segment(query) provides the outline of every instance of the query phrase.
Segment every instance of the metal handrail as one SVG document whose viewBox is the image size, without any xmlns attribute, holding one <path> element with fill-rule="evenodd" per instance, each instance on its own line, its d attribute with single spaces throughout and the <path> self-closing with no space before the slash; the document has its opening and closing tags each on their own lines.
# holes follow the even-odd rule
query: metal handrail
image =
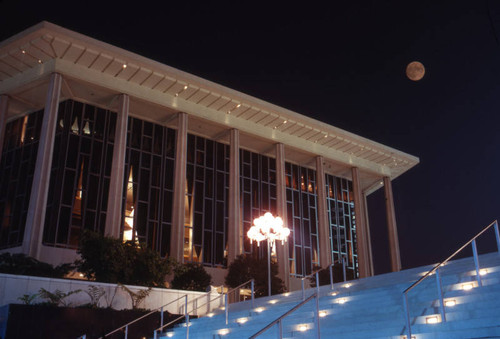
<svg viewBox="0 0 500 339">
<path fill-rule="evenodd" d="M 187 294 L 186 294 L 162 306 L 157 308 L 146 314 L 122 326 L 116 329 L 111 332 L 108 333 L 103 336 L 106 337 L 124 328 L 127 328 L 125 335 L 125 339 L 127 339 L 128 333 L 128 326 L 160 310 L 162 313 L 162 323 L 163 321 L 163 308 L 187 296 Z M 102 339 L 103 337 L 100 337 L 97 339 Z"/>
<path fill-rule="evenodd" d="M 298 309 L 311 300 L 311 299 L 316 298 L 316 305 L 317 311 L 316 309 L 317 329 L 317 338 L 319 338 L 319 299 L 318 301 L 319 295 L 316 293 L 310 296 L 296 305 L 279 317 L 273 321 L 253 335 L 248 338 L 253 339 L 262 334 L 275 325 L 279 323 L 279 330 L 280 338 L 282 338 L 282 326 L 281 322 L 284 318 Z"/>
<path fill-rule="evenodd" d="M 320 268 L 312 272 L 312 273 L 301 278 L 302 299 L 304 300 L 305 298 L 305 291 L 304 280 L 313 276 L 314 275 L 316 275 L 316 288 L 318 295 L 319 293 L 319 278 L 318 273 L 323 270 L 328 269 L 329 269 L 330 277 L 330 282 L 331 290 L 334 290 L 333 273 L 332 269 L 335 264 L 341 262 L 339 261 L 335 262 L 334 260 L 333 263 L 324 268 Z M 343 256 L 342 255 L 343 275 L 344 283 L 346 280 L 345 259 L 347 259 Z"/>
<path fill-rule="evenodd" d="M 185 315 L 182 315 L 177 318 L 162 326 L 154 330 L 154 339 L 157 339 L 157 333 L 162 330 L 166 327 L 170 325 L 183 318 L 185 318 Z M 186 325 L 189 326 L 189 324 Z"/>
<path fill-rule="evenodd" d="M 446 322 L 446 317 L 440 276 L 439 272 L 439 268 L 443 266 L 470 244 L 472 244 L 473 255 L 475 264 L 476 274 L 476 278 L 479 286 L 482 286 L 479 265 L 476 242 L 476 239 L 493 226 L 495 231 L 495 235 L 496 239 L 498 252 L 500 253 L 500 235 L 498 227 L 498 221 L 496 219 L 488 225 L 446 259 L 435 266 L 423 276 L 403 291 L 403 299 L 405 314 L 405 318 L 407 326 L 407 338 L 411 338 L 411 326 L 408 303 L 408 293 L 428 277 L 435 273 L 439 298 L 440 300 L 440 308 L 441 318 L 443 322 Z"/>
</svg>

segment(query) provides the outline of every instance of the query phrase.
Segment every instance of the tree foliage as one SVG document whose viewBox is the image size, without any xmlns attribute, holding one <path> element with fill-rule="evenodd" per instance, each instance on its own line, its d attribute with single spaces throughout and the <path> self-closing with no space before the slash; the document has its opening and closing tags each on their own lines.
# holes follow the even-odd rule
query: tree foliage
<svg viewBox="0 0 500 339">
<path fill-rule="evenodd" d="M 58 278 L 62 278 L 74 268 L 71 264 L 64 264 L 54 267 L 47 263 L 41 262 L 24 254 L 18 254 L 2 253 L 0 256 L 0 273 L 14 274 L 19 275 L 25 275 Z"/>
<path fill-rule="evenodd" d="M 234 288 L 253 278 L 255 281 L 255 295 L 258 297 L 268 295 L 268 266 L 267 257 L 259 258 L 253 255 L 239 255 L 229 267 L 225 280 L 226 285 Z M 278 276 L 278 267 L 277 263 L 271 262 L 271 294 L 277 294 L 285 292 L 285 287 L 283 281 Z"/>
<path fill-rule="evenodd" d="M 332 269 L 333 283 L 336 283 L 344 281 L 343 272 L 343 268 L 342 263 L 337 263 L 333 265 Z M 320 286 L 326 285 L 330 284 L 330 272 L 328 268 L 318 271 Z M 346 268 L 346 280 L 354 280 L 354 275 L 353 271 Z M 310 287 L 316 287 L 316 280 L 315 276 L 309 277 Z M 314 271 L 321 268 L 319 266 L 315 266 L 313 270 Z"/>
<path fill-rule="evenodd" d="M 206 291 L 211 283 L 211 277 L 206 271 L 202 265 L 191 263 L 185 264 L 178 264 L 174 269 L 174 278 L 171 283 L 172 288 L 177 289 L 183 290 L 200 291 Z"/>
<path fill-rule="evenodd" d="M 171 272 L 172 261 L 161 257 L 158 252 L 132 242 L 122 242 L 121 240 L 105 236 L 92 232 L 85 232 L 80 242 L 79 252 L 81 259 L 76 262 L 77 269 L 88 278 L 101 282 L 116 283 L 145 286 L 164 287 L 165 280 L 165 276 Z"/>
</svg>

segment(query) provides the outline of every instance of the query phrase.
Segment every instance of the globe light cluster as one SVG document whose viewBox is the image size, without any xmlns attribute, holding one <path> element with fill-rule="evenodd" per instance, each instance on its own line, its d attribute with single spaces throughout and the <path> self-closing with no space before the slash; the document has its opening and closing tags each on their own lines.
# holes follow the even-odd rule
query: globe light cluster
<svg viewBox="0 0 500 339">
<path fill-rule="evenodd" d="M 248 238 L 252 241 L 257 241 L 257 245 L 259 246 L 260 242 L 264 240 L 268 240 L 272 245 L 276 241 L 281 241 L 283 245 L 290 233 L 290 230 L 286 227 L 283 226 L 283 220 L 279 217 L 274 217 L 271 213 L 267 212 L 262 216 L 258 218 L 254 219 L 254 226 L 251 227 L 247 233 Z"/>
</svg>

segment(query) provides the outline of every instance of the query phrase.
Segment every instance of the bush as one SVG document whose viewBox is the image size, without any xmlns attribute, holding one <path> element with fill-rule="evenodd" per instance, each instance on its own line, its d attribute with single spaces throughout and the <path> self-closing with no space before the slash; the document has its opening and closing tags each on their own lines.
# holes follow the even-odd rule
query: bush
<svg viewBox="0 0 500 339">
<path fill-rule="evenodd" d="M 255 280 L 254 291 L 256 297 L 264 296 L 268 295 L 268 265 L 266 257 L 260 258 L 249 255 L 239 255 L 229 267 L 228 273 L 225 279 L 225 284 L 233 288 L 236 287 L 253 278 Z M 277 294 L 285 292 L 285 287 L 283 281 L 278 276 L 278 267 L 277 263 L 271 262 L 271 294 Z"/>
<path fill-rule="evenodd" d="M 82 258 L 75 262 L 77 269 L 89 279 L 93 279 L 102 282 L 158 287 L 164 287 L 165 280 L 165 276 L 171 272 L 172 261 L 161 257 L 158 252 L 132 242 L 123 242 L 119 239 L 103 236 L 93 232 L 85 232 L 80 242 L 78 253 Z"/>
<path fill-rule="evenodd" d="M 185 264 L 179 264 L 175 266 L 174 273 L 174 278 L 171 283 L 172 288 L 182 290 L 199 291 L 203 292 L 207 290 L 211 283 L 211 276 L 207 273 L 202 265 L 193 263 L 189 263 Z"/>
<path fill-rule="evenodd" d="M 4 253 L 0 255 L 0 273 L 14 274 L 57 278 L 62 278 L 74 268 L 71 264 L 64 264 L 54 267 L 47 263 L 41 262 L 31 257 L 21 254 L 16 254 Z"/>
</svg>

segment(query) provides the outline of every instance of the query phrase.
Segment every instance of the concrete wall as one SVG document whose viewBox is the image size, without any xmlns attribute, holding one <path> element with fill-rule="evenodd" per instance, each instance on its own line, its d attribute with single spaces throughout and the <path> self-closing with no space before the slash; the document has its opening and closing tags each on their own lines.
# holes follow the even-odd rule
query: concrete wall
<svg viewBox="0 0 500 339">
<path fill-rule="evenodd" d="M 57 290 L 67 293 L 70 291 L 81 290 L 81 292 L 73 294 L 64 300 L 74 306 L 82 305 L 89 303 L 91 299 L 86 292 L 90 286 L 95 286 L 103 289 L 106 293 L 99 301 L 99 307 L 111 307 L 118 310 L 132 308 L 132 303 L 129 294 L 117 285 L 113 284 L 103 283 L 81 280 L 60 279 L 28 276 L 4 274 L 0 274 L 0 305 L 12 303 L 19 304 L 23 302 L 18 299 L 24 295 L 33 295 L 38 293 L 41 287 L 53 293 Z M 155 309 L 172 302 L 172 303 L 164 308 L 169 312 L 178 314 L 184 312 L 184 298 L 171 302 L 188 294 L 188 311 L 196 310 L 192 315 L 203 315 L 213 309 L 223 305 L 223 298 L 215 291 L 208 293 L 157 288 L 153 288 L 148 296 L 139 306 L 140 308 L 151 309 Z M 130 290 L 135 292 L 148 289 L 144 287 L 126 285 Z M 45 300 L 38 297 L 32 303 L 44 302 Z M 210 298 L 210 308 L 207 303 Z"/>
</svg>

